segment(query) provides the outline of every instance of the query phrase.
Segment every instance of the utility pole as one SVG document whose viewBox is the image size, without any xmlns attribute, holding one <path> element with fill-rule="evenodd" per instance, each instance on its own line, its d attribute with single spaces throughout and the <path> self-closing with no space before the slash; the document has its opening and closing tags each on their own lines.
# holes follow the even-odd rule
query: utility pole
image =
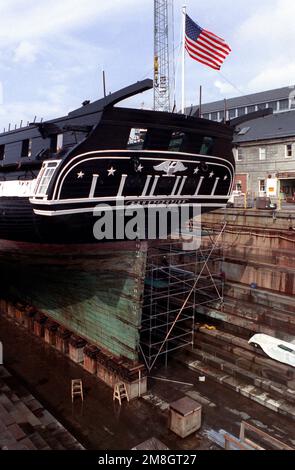
<svg viewBox="0 0 295 470">
<path fill-rule="evenodd" d="M 174 67 L 171 66 L 171 59 L 173 60 L 173 51 L 170 45 L 172 41 L 173 31 L 174 26 L 173 21 L 173 0 L 154 0 L 154 110 L 161 111 L 171 112 L 172 104 L 172 94 L 171 92 L 173 80 L 171 71 Z"/>
</svg>

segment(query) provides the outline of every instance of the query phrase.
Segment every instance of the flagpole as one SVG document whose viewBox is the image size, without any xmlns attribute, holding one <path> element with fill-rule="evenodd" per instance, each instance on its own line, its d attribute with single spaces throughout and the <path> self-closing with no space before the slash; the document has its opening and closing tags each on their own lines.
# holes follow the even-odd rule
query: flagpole
<svg viewBox="0 0 295 470">
<path fill-rule="evenodd" d="M 186 113 L 185 112 L 185 51 L 186 53 L 185 46 L 186 24 L 186 6 L 185 4 L 182 8 L 183 18 L 183 29 L 182 48 L 182 114 Z"/>
</svg>

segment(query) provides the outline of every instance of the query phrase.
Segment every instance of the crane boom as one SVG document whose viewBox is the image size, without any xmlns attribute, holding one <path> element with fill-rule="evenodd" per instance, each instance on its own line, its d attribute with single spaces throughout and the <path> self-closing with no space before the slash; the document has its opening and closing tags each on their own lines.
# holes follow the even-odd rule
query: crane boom
<svg viewBox="0 0 295 470">
<path fill-rule="evenodd" d="M 154 109 L 158 111 L 164 111 L 171 112 L 171 106 L 172 96 L 171 89 L 172 82 L 171 75 L 171 50 L 170 46 L 171 40 L 171 23 L 173 28 L 171 17 L 171 8 L 173 8 L 173 0 L 154 0 Z"/>
</svg>

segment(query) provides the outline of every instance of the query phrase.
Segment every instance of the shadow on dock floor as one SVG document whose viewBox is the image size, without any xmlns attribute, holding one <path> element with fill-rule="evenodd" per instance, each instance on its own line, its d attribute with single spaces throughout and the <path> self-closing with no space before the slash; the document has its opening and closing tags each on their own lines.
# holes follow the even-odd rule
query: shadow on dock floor
<svg viewBox="0 0 295 470">
<path fill-rule="evenodd" d="M 42 341 L 6 319 L 0 317 L 0 339 L 3 343 L 5 367 L 20 379 L 29 391 L 40 400 L 43 404 L 87 449 L 98 450 L 128 450 L 152 437 L 156 437 L 170 448 L 177 450 L 184 447 L 188 449 L 209 448 L 211 444 L 207 439 L 193 436 L 183 441 L 167 429 L 167 412 L 153 407 L 142 399 L 123 404 L 121 408 L 118 404 L 113 402 L 112 392 L 110 388 L 88 373 L 81 367 L 48 346 Z M 84 406 L 78 400 L 73 406 L 71 400 L 71 379 L 82 379 L 85 393 Z"/>
<path fill-rule="evenodd" d="M 241 421 L 245 420 L 290 445 L 295 445 L 294 422 L 243 397 L 210 380 L 203 383 L 198 381 L 198 374 L 190 370 L 181 362 L 171 361 L 168 368 L 154 371 L 153 375 L 167 378 L 176 381 L 191 383 L 193 386 L 161 381 L 150 379 L 150 390 L 144 399 L 132 401 L 130 404 L 124 403 L 122 407 L 113 403 L 111 390 L 103 383 L 35 337 L 6 319 L 0 317 L 0 339 L 3 343 L 5 366 L 22 380 L 24 384 L 43 404 L 87 449 L 104 450 L 125 450 L 130 449 L 152 437 L 156 437 L 171 449 L 199 450 L 216 448 L 207 438 L 207 431 L 224 429 L 233 435 L 238 436 Z M 203 424 L 201 432 L 183 440 L 168 430 L 167 422 L 169 404 L 186 395 L 203 404 Z M 84 405 L 78 402 L 72 407 L 70 392 L 70 380 L 82 378 L 86 394 Z"/>
</svg>

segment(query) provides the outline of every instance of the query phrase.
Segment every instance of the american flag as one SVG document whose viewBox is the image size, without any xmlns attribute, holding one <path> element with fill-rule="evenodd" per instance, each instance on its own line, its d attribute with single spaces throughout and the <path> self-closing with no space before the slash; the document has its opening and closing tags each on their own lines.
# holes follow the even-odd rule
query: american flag
<svg viewBox="0 0 295 470">
<path fill-rule="evenodd" d="M 207 30 L 203 29 L 198 25 L 186 14 L 185 47 L 190 57 L 214 69 L 219 70 L 225 59 L 231 51 L 231 49 L 227 43 L 221 38 L 212 33 Z"/>
</svg>

